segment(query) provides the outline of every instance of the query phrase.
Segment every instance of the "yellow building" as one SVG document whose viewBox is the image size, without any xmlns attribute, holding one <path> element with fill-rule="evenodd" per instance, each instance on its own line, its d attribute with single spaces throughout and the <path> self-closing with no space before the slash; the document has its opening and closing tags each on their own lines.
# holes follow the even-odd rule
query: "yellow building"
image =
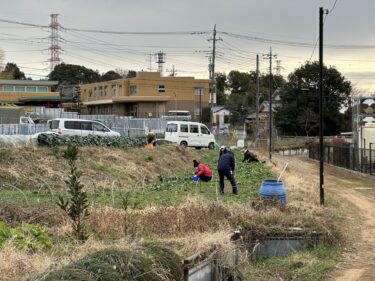
<svg viewBox="0 0 375 281">
<path fill-rule="evenodd" d="M 26 80 L 0 80 L 0 104 L 6 104 L 29 105 L 43 106 L 50 107 L 57 107 L 60 102 L 60 97 L 58 92 L 52 92 L 52 87 L 58 84 L 58 81 L 48 81 Z"/>
<path fill-rule="evenodd" d="M 89 114 L 112 114 L 120 116 L 132 116 L 140 118 L 153 117 L 160 117 L 170 110 L 186 110 L 190 111 L 192 118 L 197 120 L 199 116 L 200 108 L 209 107 L 209 88 L 210 80 L 206 79 L 196 79 L 193 77 L 170 77 L 172 76 L 161 77 L 159 72 L 137 72 L 136 77 L 81 85 L 81 99 L 83 103 L 87 108 Z"/>
</svg>

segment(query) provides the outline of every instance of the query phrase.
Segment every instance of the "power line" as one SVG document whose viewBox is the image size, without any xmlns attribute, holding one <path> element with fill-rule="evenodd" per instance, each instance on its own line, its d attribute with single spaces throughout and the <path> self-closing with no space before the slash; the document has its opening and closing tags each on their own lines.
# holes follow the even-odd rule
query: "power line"
<svg viewBox="0 0 375 281">
<path fill-rule="evenodd" d="M 48 28 L 48 26 L 44 25 L 40 25 L 29 23 L 22 22 L 16 21 L 7 20 L 3 19 L 0 19 L 0 22 L 2 22 L 14 24 L 26 26 L 32 27 L 43 28 Z"/>
<path fill-rule="evenodd" d="M 120 31 L 100 30 L 88 29 L 70 28 L 66 27 L 62 27 L 60 28 L 66 31 L 76 31 L 80 32 L 99 33 L 114 34 L 131 35 L 193 35 L 208 34 L 212 31 L 171 31 L 149 32 L 151 31 L 144 32 L 140 32 Z M 18 21 L 13 21 L 4 19 L 0 19 L 0 22 L 2 22 L 20 25 L 33 27 L 44 28 L 49 28 L 49 26 L 44 25 L 40 25 L 29 23 L 22 22 Z"/>
<path fill-rule="evenodd" d="M 303 47 L 310 48 L 315 46 L 315 43 L 312 43 L 293 41 L 277 40 L 273 39 L 244 35 L 237 34 L 223 31 L 217 31 L 217 33 L 218 33 L 229 36 L 234 38 L 243 39 L 247 40 L 260 42 L 270 44 L 283 45 L 297 47 Z M 335 49 L 361 49 L 359 50 L 368 49 L 375 49 L 375 45 L 358 45 L 352 44 L 354 45 L 336 44 L 325 44 L 325 47 Z"/>
<path fill-rule="evenodd" d="M 81 32 L 98 33 L 110 34 L 129 35 L 192 35 L 203 34 L 207 34 L 210 32 L 208 31 L 172 31 L 152 32 L 137 32 L 121 31 L 117 31 L 97 30 L 86 29 L 70 28 L 63 27 L 61 28 L 67 31 L 77 31 Z"/>
<path fill-rule="evenodd" d="M 332 7 L 329 11 L 329 13 L 332 13 L 335 7 L 338 0 L 335 0 L 335 1 Z"/>
</svg>

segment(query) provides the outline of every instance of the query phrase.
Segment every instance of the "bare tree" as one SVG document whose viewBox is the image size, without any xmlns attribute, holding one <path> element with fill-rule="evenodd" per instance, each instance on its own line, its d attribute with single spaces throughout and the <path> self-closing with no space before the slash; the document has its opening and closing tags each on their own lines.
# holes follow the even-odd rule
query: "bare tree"
<svg viewBox="0 0 375 281">
<path fill-rule="evenodd" d="M 319 118 L 318 116 L 312 109 L 308 108 L 298 117 L 297 118 L 297 122 L 303 125 L 307 138 L 308 136 L 311 131 L 319 126 Z"/>
</svg>

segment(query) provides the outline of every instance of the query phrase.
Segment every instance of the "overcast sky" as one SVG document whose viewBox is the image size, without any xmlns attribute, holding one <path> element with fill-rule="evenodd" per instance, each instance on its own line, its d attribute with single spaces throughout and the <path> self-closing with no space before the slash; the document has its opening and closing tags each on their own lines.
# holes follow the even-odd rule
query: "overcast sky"
<svg viewBox="0 0 375 281">
<path fill-rule="evenodd" d="M 218 31 L 216 72 L 229 72 L 230 70 L 255 71 L 255 54 L 260 53 L 260 71 L 267 72 L 268 63 L 261 55 L 269 52 L 270 46 L 277 57 L 274 62 L 274 74 L 278 71 L 285 77 L 297 67 L 309 60 L 318 60 L 318 48 L 313 49 L 318 37 L 318 16 L 319 6 L 332 11 L 325 17 L 324 36 L 324 59 L 326 64 L 334 66 L 359 90 L 365 93 L 375 93 L 375 0 L 337 0 L 335 6 L 335 0 L 233 0 L 229 1 L 215 0 L 131 0 L 11 0 L 0 8 L 0 20 L 49 26 L 51 13 L 59 14 L 58 20 L 62 27 L 69 29 L 59 31 L 61 51 L 60 56 L 63 62 L 82 65 L 103 72 L 116 69 L 149 70 L 151 57 L 151 67 L 154 72 L 157 68 L 153 54 L 160 51 L 166 53 L 165 74 L 175 68 L 179 76 L 191 75 L 201 78 L 208 78 L 208 56 L 212 49 L 212 31 L 215 23 Z M 48 28 L 24 26 L 0 21 L 0 48 L 5 52 L 5 62 L 15 62 L 30 78 L 39 79 L 48 74 L 50 70 L 49 58 L 50 32 Z M 109 34 L 95 32 L 73 31 L 72 28 L 102 31 L 149 32 L 202 31 L 206 33 L 181 35 Z M 269 40 L 260 43 L 255 37 Z M 276 60 L 280 60 L 278 70 Z"/>
</svg>

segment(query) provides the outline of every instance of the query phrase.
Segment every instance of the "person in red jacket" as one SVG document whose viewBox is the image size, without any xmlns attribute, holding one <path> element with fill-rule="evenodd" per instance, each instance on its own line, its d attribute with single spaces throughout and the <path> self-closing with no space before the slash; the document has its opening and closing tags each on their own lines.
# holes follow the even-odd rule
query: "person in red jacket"
<svg viewBox="0 0 375 281">
<path fill-rule="evenodd" d="M 198 169 L 197 170 L 195 173 L 195 174 L 201 181 L 206 182 L 210 181 L 212 178 L 212 172 L 209 167 L 201 163 L 197 162 L 199 161 L 193 160 L 193 166 Z"/>
</svg>

